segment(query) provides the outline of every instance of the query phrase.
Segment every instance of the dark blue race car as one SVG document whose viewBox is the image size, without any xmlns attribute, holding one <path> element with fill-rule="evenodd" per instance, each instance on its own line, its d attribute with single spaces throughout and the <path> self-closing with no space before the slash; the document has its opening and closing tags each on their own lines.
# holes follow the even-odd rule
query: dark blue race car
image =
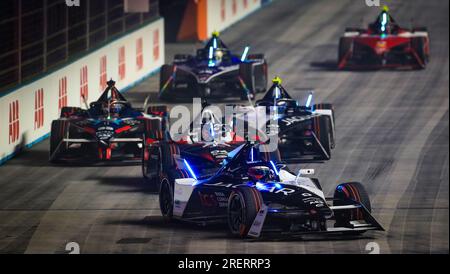
<svg viewBox="0 0 450 274">
<path fill-rule="evenodd" d="M 191 55 L 179 54 L 175 55 L 174 62 L 169 65 L 167 64 L 162 66 L 160 76 L 160 91 L 159 95 L 160 99 L 168 101 L 177 98 L 184 97 L 190 98 L 199 96 L 207 98 L 213 96 L 221 97 L 230 96 L 237 96 L 244 100 L 248 98 L 254 99 L 255 93 L 265 91 L 267 84 L 267 63 L 262 54 L 248 54 L 249 48 L 247 46 L 241 56 L 234 55 L 223 42 L 219 37 L 218 33 L 213 33 L 213 35 L 204 48 L 198 49 L 195 56 Z"/>
<path fill-rule="evenodd" d="M 62 107 L 60 118 L 52 122 L 50 142 L 50 162 L 62 162 L 81 161 L 85 162 L 119 160 L 142 161 L 143 149 L 144 145 L 161 137 L 156 135 L 161 131 L 154 130 L 165 126 L 167 122 L 167 106 L 153 106 L 142 109 L 133 108 L 115 86 L 115 82 L 110 80 L 106 89 L 98 100 L 92 103 L 84 109 L 77 107 Z"/>
</svg>

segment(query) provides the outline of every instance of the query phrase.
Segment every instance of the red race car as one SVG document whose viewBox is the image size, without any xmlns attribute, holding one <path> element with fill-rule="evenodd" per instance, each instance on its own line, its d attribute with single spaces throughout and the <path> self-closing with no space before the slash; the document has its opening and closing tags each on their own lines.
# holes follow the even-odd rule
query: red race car
<svg viewBox="0 0 450 274">
<path fill-rule="evenodd" d="M 382 11 L 375 21 L 367 29 L 351 28 L 347 28 L 344 36 L 340 38 L 338 58 L 338 69 L 379 68 L 398 68 L 407 67 L 415 69 L 424 69 L 429 61 L 429 35 L 425 27 L 406 29 L 399 26 L 389 13 L 388 7 L 384 7 Z"/>
</svg>

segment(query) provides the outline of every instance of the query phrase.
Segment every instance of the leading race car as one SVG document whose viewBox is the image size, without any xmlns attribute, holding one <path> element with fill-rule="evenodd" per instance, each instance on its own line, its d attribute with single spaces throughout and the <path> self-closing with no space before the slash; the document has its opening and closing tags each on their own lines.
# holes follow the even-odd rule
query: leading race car
<svg viewBox="0 0 450 274">
<path fill-rule="evenodd" d="M 135 109 L 115 87 L 115 82 L 111 80 L 107 83 L 107 87 L 98 100 L 91 103 L 87 109 L 76 107 L 62 107 L 60 118 L 52 122 L 50 142 L 50 162 L 89 162 L 119 160 L 140 163 L 142 156 L 142 149 L 147 142 L 151 142 L 159 132 L 155 128 L 165 127 L 167 123 L 167 106 L 152 106 L 147 108 L 146 113 L 141 109 Z"/>
<path fill-rule="evenodd" d="M 344 36 L 340 38 L 338 58 L 338 69 L 355 68 L 393 68 L 408 67 L 416 69 L 424 69 L 429 61 L 430 51 L 430 45 L 429 36 L 426 28 L 422 27 L 417 27 L 412 29 L 408 29 L 400 27 L 390 14 L 388 8 L 384 7 L 382 11 L 374 22 L 369 25 L 368 29 L 354 28 L 347 28 Z"/>
<path fill-rule="evenodd" d="M 187 150 L 173 150 L 173 164 L 161 181 L 159 196 L 161 212 L 166 220 L 175 219 L 204 224 L 215 222 L 227 223 L 231 234 L 240 237 L 259 237 L 273 233 L 281 234 L 340 233 L 360 234 L 370 230 L 383 230 L 382 226 L 372 217 L 369 197 L 361 183 L 345 183 L 338 185 L 332 198 L 326 198 L 317 179 L 303 177 L 301 173 L 297 174 L 292 173 L 284 166 L 271 159 L 261 159 L 260 146 L 248 142 L 231 151 L 220 151 L 220 161 L 213 159 L 209 161 L 200 160 Z"/>
<path fill-rule="evenodd" d="M 308 93 L 306 102 L 303 104 L 291 97 L 282 85 L 282 80 L 278 77 L 273 78 L 273 84 L 262 99 L 256 102 L 255 106 L 237 106 L 238 115 L 234 125 L 238 128 L 238 123 L 243 122 L 245 128 L 249 128 L 247 121 L 249 119 L 258 119 L 262 117 L 265 121 L 260 122 L 260 131 L 272 130 L 271 134 L 277 134 L 278 138 L 278 146 L 283 157 L 286 158 L 304 160 L 327 160 L 331 158 L 331 152 L 335 145 L 335 115 L 333 105 L 328 103 L 318 104 L 313 104 L 313 92 Z M 276 121 L 276 128 L 271 124 L 273 119 Z M 256 118 L 251 115 L 257 116 Z"/>
<path fill-rule="evenodd" d="M 265 91 L 267 83 L 267 64 L 263 54 L 248 54 L 250 47 L 246 47 L 241 57 L 234 55 L 220 38 L 216 31 L 203 49 L 198 49 L 195 56 L 183 54 L 177 54 L 174 59 L 173 64 L 167 64 L 162 66 L 160 76 L 160 91 L 159 95 L 160 99 L 168 101 L 175 98 L 186 97 L 237 96 L 246 101 L 249 95 L 252 99 L 257 92 L 261 92 Z"/>
</svg>

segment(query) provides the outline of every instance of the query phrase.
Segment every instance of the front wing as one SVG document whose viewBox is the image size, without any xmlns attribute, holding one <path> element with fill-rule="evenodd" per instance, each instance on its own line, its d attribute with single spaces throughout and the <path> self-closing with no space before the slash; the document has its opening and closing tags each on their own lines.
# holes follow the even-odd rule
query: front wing
<svg viewBox="0 0 450 274">
<path fill-rule="evenodd" d="M 371 230 L 385 231 L 384 229 L 371 214 L 362 204 L 355 203 L 350 205 L 340 206 L 331 206 L 330 208 L 333 212 L 341 210 L 361 209 L 363 212 L 364 220 L 353 221 L 347 226 L 333 227 L 329 227 L 325 230 L 321 230 L 313 231 L 309 230 L 289 231 L 281 231 L 278 229 L 267 229 L 267 225 L 266 221 L 270 221 L 270 217 L 274 217 L 290 219 L 298 217 L 305 217 L 305 211 L 299 210 L 295 211 L 292 210 L 283 212 L 277 211 L 271 211 L 269 207 L 265 205 L 262 206 L 255 219 L 249 231 L 247 236 L 254 238 L 259 238 L 262 234 L 274 232 L 277 233 L 293 235 L 320 234 L 350 233 L 353 232 L 365 232 Z"/>
</svg>

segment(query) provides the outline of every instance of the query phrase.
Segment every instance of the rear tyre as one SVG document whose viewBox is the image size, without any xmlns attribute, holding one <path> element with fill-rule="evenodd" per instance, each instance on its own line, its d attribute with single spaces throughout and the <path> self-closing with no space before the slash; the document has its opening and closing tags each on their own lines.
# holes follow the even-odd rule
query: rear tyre
<svg viewBox="0 0 450 274">
<path fill-rule="evenodd" d="M 332 124 L 334 125 L 336 124 L 335 119 L 335 113 L 334 106 L 330 103 L 323 103 L 319 104 L 314 105 L 314 109 L 321 110 L 331 110 L 332 115 Z M 333 150 L 336 146 L 335 139 L 335 129 L 330 123 L 331 139 L 331 147 Z"/>
<path fill-rule="evenodd" d="M 252 101 L 255 97 L 256 90 L 256 86 L 254 74 L 254 64 L 252 63 L 241 63 L 239 69 L 239 76 L 242 81 L 244 86 L 241 87 L 241 100 L 247 100 L 249 96 Z M 239 84 L 242 85 L 242 83 Z"/>
<path fill-rule="evenodd" d="M 164 116 L 168 114 L 169 108 L 168 110 L 168 106 L 164 105 L 157 105 L 155 106 L 149 106 L 146 111 L 148 113 L 146 114 L 151 114 L 160 116 Z"/>
<path fill-rule="evenodd" d="M 175 54 L 174 58 L 174 62 L 178 62 L 183 63 L 181 62 L 186 62 L 193 57 L 191 55 L 181 54 Z"/>
<path fill-rule="evenodd" d="M 170 101 L 171 99 L 169 95 L 170 92 L 173 88 L 173 83 L 174 79 L 170 79 L 174 73 L 174 67 L 175 66 L 166 64 L 161 67 L 160 74 L 160 88 L 159 99 L 166 101 Z"/>
<path fill-rule="evenodd" d="M 268 65 L 265 59 L 265 58 L 264 54 L 250 54 L 247 59 L 250 60 L 259 61 L 257 62 L 262 62 L 262 64 L 255 65 L 253 71 L 255 82 L 255 93 L 263 93 L 265 92 L 267 88 L 268 78 Z"/>
<path fill-rule="evenodd" d="M 161 146 L 161 156 L 162 172 L 166 177 L 172 181 L 173 181 L 178 178 L 179 178 L 180 175 L 172 171 L 177 169 L 177 164 L 174 155 L 180 155 L 180 150 L 178 145 L 174 143 L 163 143 L 165 144 Z"/>
<path fill-rule="evenodd" d="M 351 46 L 352 40 L 345 37 L 341 37 L 339 42 L 338 59 L 338 66 L 343 66 L 339 68 L 343 68 L 345 64 L 344 63 L 344 59 L 348 57 L 347 56 L 351 49 Z"/>
<path fill-rule="evenodd" d="M 232 235 L 243 238 L 247 237 L 247 235 L 258 213 L 262 206 L 263 202 L 261 194 L 257 189 L 251 187 L 245 186 L 240 186 L 234 189 L 229 198 L 228 205 L 227 218 L 229 229 Z"/>
<path fill-rule="evenodd" d="M 160 121 L 159 119 L 148 119 L 150 120 L 145 120 L 145 127 L 144 132 L 145 144 L 148 145 L 157 141 L 161 141 L 165 139 L 165 122 L 164 120 Z"/>
<path fill-rule="evenodd" d="M 418 38 L 413 38 L 413 42 L 412 40 L 414 50 L 417 54 L 417 56 L 420 60 L 420 62 L 418 62 L 418 65 L 420 69 L 425 69 L 429 59 L 428 55 L 426 51 L 426 44 L 427 42 L 425 37 L 416 37 Z"/>
<path fill-rule="evenodd" d="M 263 54 L 249 54 L 247 58 L 249 60 L 263 60 L 265 59 L 265 55 Z"/>
<path fill-rule="evenodd" d="M 159 176 L 161 172 L 161 154 L 159 146 L 145 146 L 143 150 L 142 161 L 142 172 L 145 182 L 149 183 L 153 186 L 156 186 L 159 181 L 160 183 L 160 178 Z"/>
<path fill-rule="evenodd" d="M 329 116 L 319 116 L 314 118 L 313 119 L 313 130 L 315 134 L 319 141 L 319 143 L 315 143 L 316 150 L 322 153 L 322 160 L 329 160 L 331 157 L 332 142 L 331 123 Z"/>
<path fill-rule="evenodd" d="M 362 204 L 366 208 L 369 213 L 371 212 L 371 204 L 369 196 L 367 192 L 362 184 L 358 182 L 352 182 L 348 183 L 344 183 L 337 186 L 334 195 L 334 199 L 333 206 L 340 206 L 352 204 L 357 203 Z M 335 211 L 336 222 L 335 226 L 343 227 L 349 227 L 351 221 L 360 220 L 364 220 L 364 215 L 362 209 L 351 209 L 353 210 L 339 211 Z M 354 234 L 361 234 L 365 232 L 351 232 Z"/>
<path fill-rule="evenodd" d="M 67 118 L 73 115 L 78 115 L 86 111 L 82 109 L 77 107 L 62 107 L 61 109 L 60 118 Z"/>
<path fill-rule="evenodd" d="M 268 77 L 267 72 L 268 74 L 268 66 L 265 60 L 264 63 L 255 67 L 255 77 L 256 85 L 255 90 L 256 88 L 256 93 L 264 93 L 267 89 Z"/>
<path fill-rule="evenodd" d="M 165 134 L 164 125 L 163 121 L 156 119 L 150 120 L 145 120 L 144 138 L 142 153 L 142 171 L 145 181 L 156 184 L 161 180 L 160 176 L 162 169 L 162 161 L 161 163 L 162 154 L 160 146 L 155 144 L 155 142 L 162 142 L 165 138 Z M 151 111 L 149 107 L 147 112 Z M 158 110 L 164 110 L 163 108 Z"/>
<path fill-rule="evenodd" d="M 58 154 L 64 149 L 64 145 L 62 142 L 65 136 L 67 136 L 69 128 L 69 124 L 68 121 L 56 120 L 55 119 L 52 123 L 51 127 L 50 146 L 50 153 L 49 158 L 50 162 L 55 163 L 59 162 L 58 161 Z"/>
<path fill-rule="evenodd" d="M 169 109 L 167 106 L 163 105 L 158 105 L 160 106 L 149 106 L 146 111 L 147 114 L 154 115 L 158 116 L 162 118 L 162 120 L 150 120 L 150 122 L 147 122 L 148 126 L 149 126 L 150 132 L 146 132 L 149 133 L 151 137 L 152 136 L 151 138 L 158 140 L 164 140 L 165 138 L 166 130 L 168 129 L 169 123 Z"/>
</svg>

